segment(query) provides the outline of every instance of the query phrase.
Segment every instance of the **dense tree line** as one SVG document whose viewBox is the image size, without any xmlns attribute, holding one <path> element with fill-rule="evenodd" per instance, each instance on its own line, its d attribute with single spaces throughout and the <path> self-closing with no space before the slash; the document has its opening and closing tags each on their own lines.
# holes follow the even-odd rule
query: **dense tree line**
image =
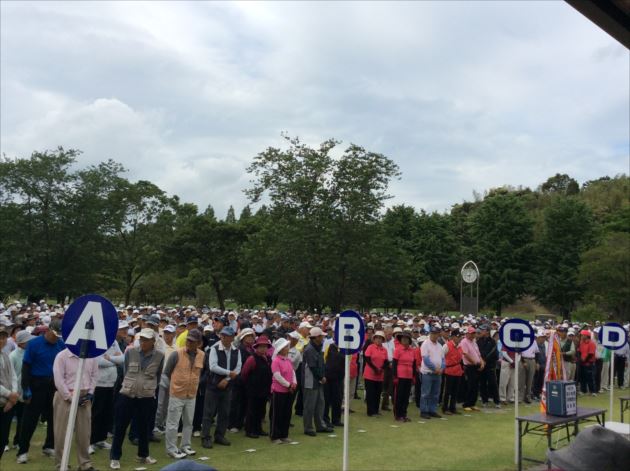
<svg viewBox="0 0 630 471">
<path fill-rule="evenodd" d="M 476 194 L 474 200 L 454 205 L 448 213 L 430 213 L 403 204 L 386 208 L 390 181 L 400 176 L 398 166 L 388 157 L 353 144 L 339 152 L 339 141 L 329 140 L 314 148 L 287 136 L 285 148 L 269 148 L 255 156 L 248 170 L 253 180 L 246 192 L 250 202 L 238 215 L 232 206 L 224 219 L 217 217 L 211 205 L 204 209 L 170 196 L 149 181 L 129 182 L 121 165 L 113 161 L 77 170 L 80 151 L 62 149 L 33 153 L 30 157 L 0 160 L 0 296 L 54 297 L 60 302 L 87 292 L 102 292 L 123 303 L 176 303 L 195 297 L 198 303 L 225 306 L 229 300 L 248 307 L 284 303 L 293 308 L 341 310 L 344 306 L 404 308 L 415 307 L 434 312 L 456 309 L 460 286 L 458 269 L 470 258 L 480 267 L 480 306 L 498 313 L 524 295 L 533 296 L 549 310 L 566 316 L 580 308 L 624 318 L 630 318 L 630 179 L 623 175 L 579 183 L 567 175 L 554 175 L 536 189 L 503 187 Z"/>
</svg>

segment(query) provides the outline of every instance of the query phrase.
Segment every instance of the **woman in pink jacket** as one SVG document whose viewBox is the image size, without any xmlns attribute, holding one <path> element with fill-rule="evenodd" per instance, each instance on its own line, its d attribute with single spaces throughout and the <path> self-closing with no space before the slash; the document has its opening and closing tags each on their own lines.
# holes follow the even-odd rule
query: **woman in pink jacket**
<svg viewBox="0 0 630 471">
<path fill-rule="evenodd" d="M 271 388 L 272 396 L 271 419 L 271 429 L 270 438 L 274 444 L 290 443 L 292 441 L 288 438 L 288 434 L 291 417 L 291 397 L 297 386 L 296 376 L 291 361 L 288 357 L 290 342 L 284 338 L 280 338 L 274 344 L 274 348 L 275 352 L 271 367 L 272 373 L 272 381 Z"/>
</svg>

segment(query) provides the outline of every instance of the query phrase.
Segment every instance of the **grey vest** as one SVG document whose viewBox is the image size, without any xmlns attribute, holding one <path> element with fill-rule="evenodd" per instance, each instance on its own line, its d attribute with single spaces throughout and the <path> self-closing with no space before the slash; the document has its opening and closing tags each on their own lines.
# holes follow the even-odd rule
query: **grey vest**
<svg viewBox="0 0 630 471">
<path fill-rule="evenodd" d="M 9 356 L 4 352 L 0 351 L 0 355 L 2 358 L 2 364 L 0 368 L 0 384 L 10 391 L 12 390 L 12 368 Z M 8 400 L 4 397 L 0 397 L 0 406 L 4 406 Z"/>
<path fill-rule="evenodd" d="M 129 358 L 128 367 L 122 383 L 120 393 L 131 398 L 145 398 L 154 397 L 158 383 L 159 378 L 157 376 L 158 370 L 165 355 L 157 350 L 154 350 L 149 364 L 143 369 L 141 363 L 141 357 L 138 349 L 134 348 L 129 351 Z"/>
</svg>

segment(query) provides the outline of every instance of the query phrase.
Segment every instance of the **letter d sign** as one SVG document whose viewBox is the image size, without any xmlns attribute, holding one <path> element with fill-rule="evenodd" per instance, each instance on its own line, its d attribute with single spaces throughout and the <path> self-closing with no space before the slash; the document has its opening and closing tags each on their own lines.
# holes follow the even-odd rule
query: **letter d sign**
<svg viewBox="0 0 630 471">
<path fill-rule="evenodd" d="M 627 332 L 620 324 L 614 323 L 608 323 L 602 327 L 600 331 L 600 343 L 605 347 L 611 350 L 617 350 L 623 348 L 627 341 Z"/>
</svg>

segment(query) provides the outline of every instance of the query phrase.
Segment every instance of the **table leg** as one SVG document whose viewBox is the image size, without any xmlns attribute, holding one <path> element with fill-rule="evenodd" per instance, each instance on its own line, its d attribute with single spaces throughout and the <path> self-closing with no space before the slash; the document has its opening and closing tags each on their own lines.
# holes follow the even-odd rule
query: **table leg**
<svg viewBox="0 0 630 471">
<path fill-rule="evenodd" d="M 552 446 L 552 435 L 553 429 L 552 427 L 548 425 L 546 430 L 547 434 L 547 440 L 548 450 L 552 449 L 551 444 Z M 550 471 L 551 469 L 551 462 L 547 456 L 547 470 Z"/>
<path fill-rule="evenodd" d="M 517 452 L 518 460 L 517 458 L 518 464 L 518 471 L 522 471 L 522 423 L 519 419 L 518 422 L 518 446 Z"/>
<path fill-rule="evenodd" d="M 565 429 L 567 440 L 568 443 L 570 443 L 570 432 L 569 425 L 567 422 L 564 427 Z"/>
<path fill-rule="evenodd" d="M 605 427 L 605 417 L 606 413 L 604 411 L 602 414 L 602 422 L 599 424 L 604 427 Z"/>
<path fill-rule="evenodd" d="M 624 423 L 624 402 L 621 398 L 620 400 L 620 419 L 621 423 Z"/>
</svg>

